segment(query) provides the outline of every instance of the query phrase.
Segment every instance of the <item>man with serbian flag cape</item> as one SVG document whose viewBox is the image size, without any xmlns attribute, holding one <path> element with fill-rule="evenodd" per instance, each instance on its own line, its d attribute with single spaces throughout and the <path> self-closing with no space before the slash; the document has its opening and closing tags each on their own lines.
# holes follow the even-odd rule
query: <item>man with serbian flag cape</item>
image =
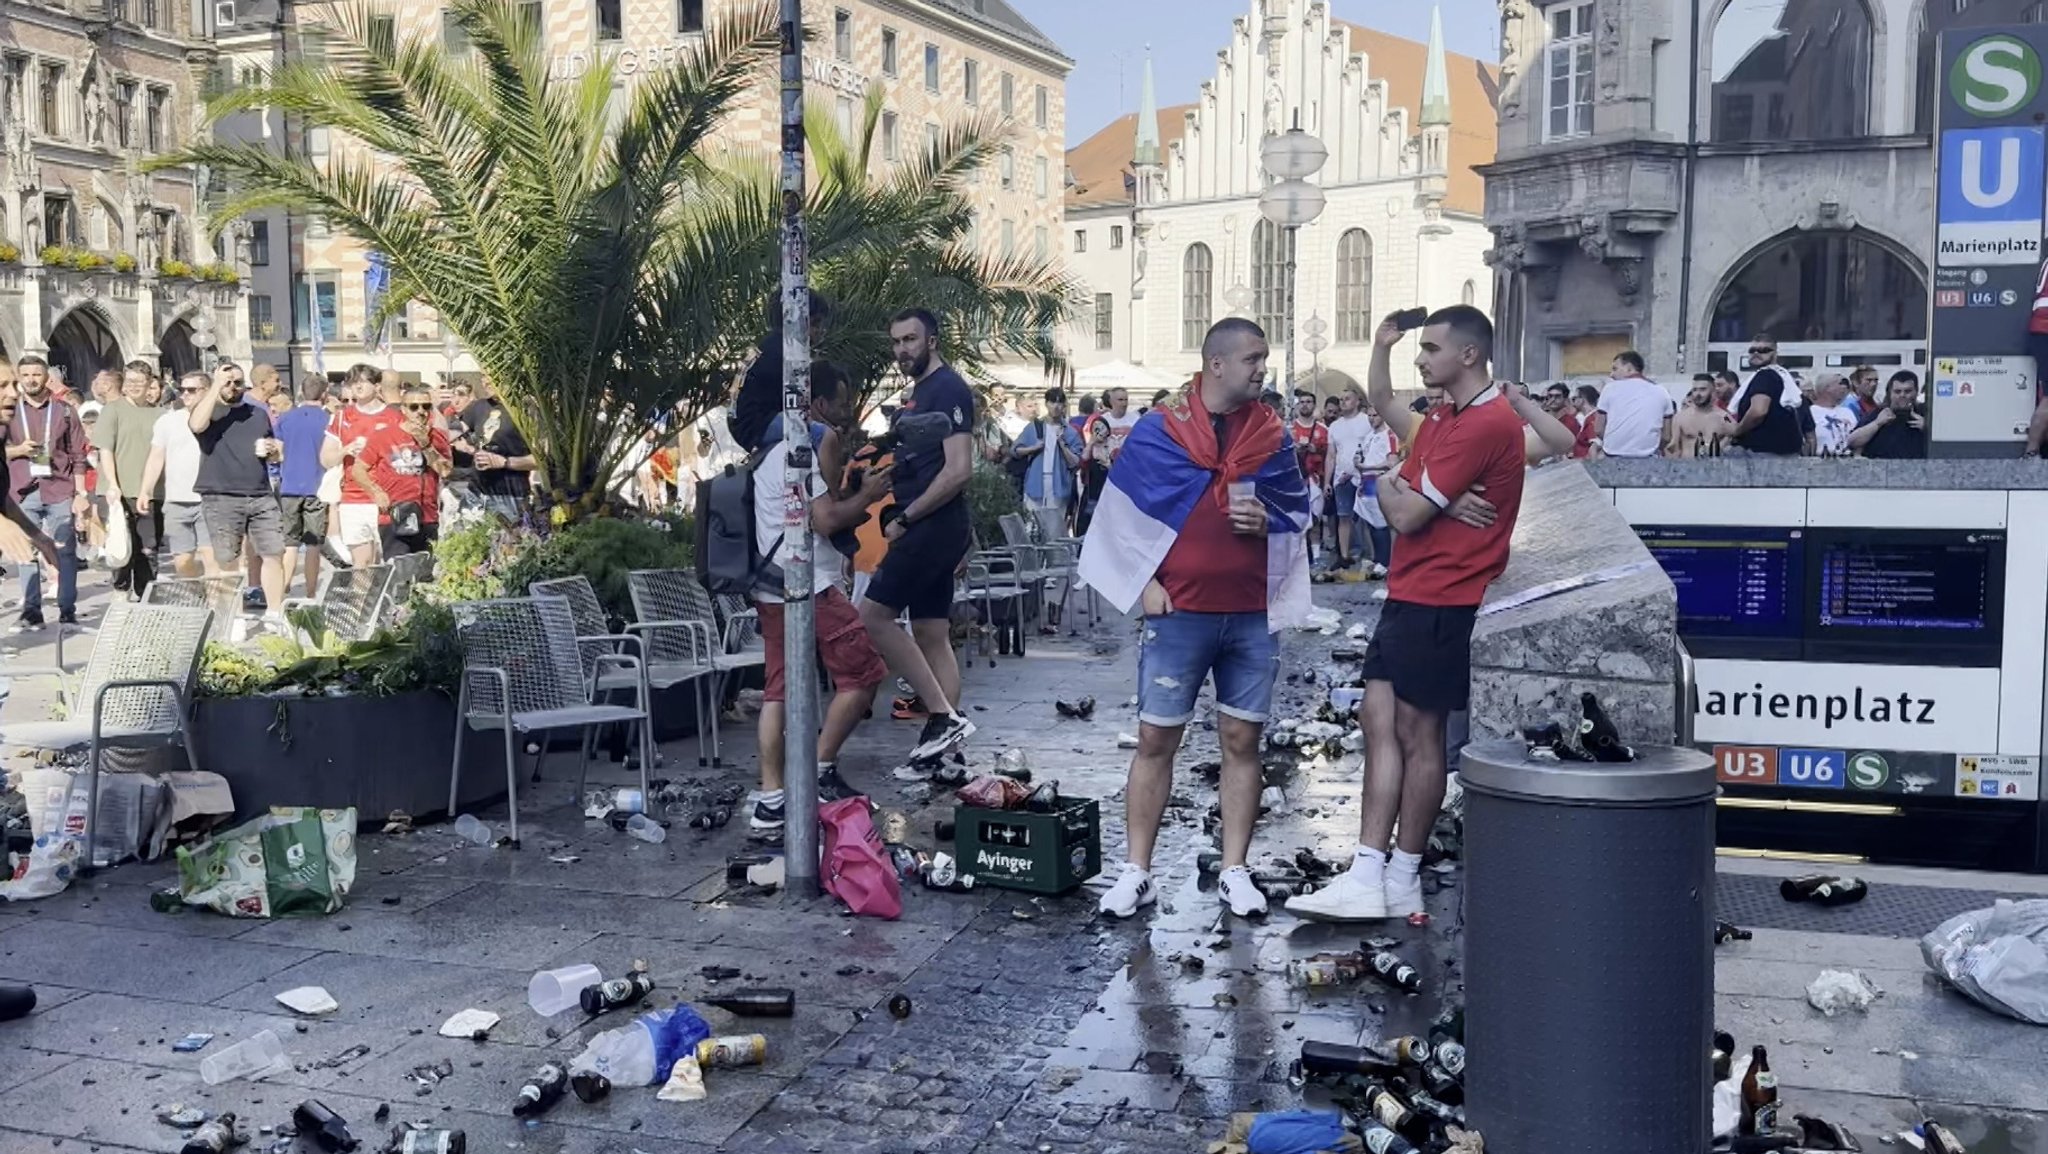
<svg viewBox="0 0 2048 1154">
<path fill-rule="evenodd" d="M 1260 789 L 1259 741 L 1271 709 L 1279 658 L 1276 630 L 1303 621 L 1310 606 L 1306 532 L 1312 522 L 1309 495 L 1291 440 L 1276 414 L 1259 402 L 1269 349 L 1263 332 L 1249 320 L 1231 317 L 1212 326 L 1203 344 L 1203 373 L 1136 423 L 1113 464 L 1082 547 L 1078 576 L 1123 612 L 1143 605 L 1138 667 L 1139 741 L 1126 790 L 1127 862 L 1099 906 L 1108 916 L 1129 917 L 1157 899 L 1149 864 L 1171 786 L 1173 761 L 1205 681 L 1213 681 L 1221 757 L 1221 899 L 1237 917 L 1263 915 L 1267 904 L 1245 866 Z"/>
</svg>

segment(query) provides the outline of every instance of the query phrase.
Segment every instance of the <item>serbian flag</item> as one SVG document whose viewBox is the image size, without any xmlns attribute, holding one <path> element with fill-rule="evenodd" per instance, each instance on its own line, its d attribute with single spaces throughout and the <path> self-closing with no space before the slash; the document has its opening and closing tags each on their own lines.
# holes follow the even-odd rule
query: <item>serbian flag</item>
<svg viewBox="0 0 2048 1154">
<path fill-rule="evenodd" d="M 1268 518 L 1267 575 L 1269 630 L 1302 625 L 1311 607 L 1306 533 L 1311 523 L 1309 495 L 1291 440 L 1281 422 L 1264 406 L 1255 404 L 1250 422 L 1225 453 L 1219 453 L 1210 416 L 1202 403 L 1197 380 L 1145 415 L 1132 429 L 1113 464 L 1083 544 L 1078 569 L 1080 579 L 1126 613 L 1137 604 L 1200 498 L 1213 489 L 1220 497 L 1233 479 L 1252 477 Z"/>
</svg>

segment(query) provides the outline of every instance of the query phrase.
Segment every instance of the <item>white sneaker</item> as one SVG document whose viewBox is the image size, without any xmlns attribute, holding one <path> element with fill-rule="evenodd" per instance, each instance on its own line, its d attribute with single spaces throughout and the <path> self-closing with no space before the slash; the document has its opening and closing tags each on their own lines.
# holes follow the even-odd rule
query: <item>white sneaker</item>
<svg viewBox="0 0 2048 1154">
<path fill-rule="evenodd" d="M 1387 917 L 1400 918 L 1425 912 L 1422 889 L 1419 875 L 1411 875 L 1404 878 L 1389 870 L 1385 878 L 1384 891 Z"/>
<path fill-rule="evenodd" d="M 1241 866 L 1222 871 L 1219 881 L 1219 896 L 1237 917 L 1264 917 L 1268 912 L 1267 899 L 1254 882 L 1248 868 Z"/>
<path fill-rule="evenodd" d="M 1132 917 L 1140 907 L 1153 904 L 1157 897 L 1156 887 L 1149 872 L 1134 865 L 1127 863 L 1114 885 L 1102 898 L 1098 907 L 1100 912 L 1121 919 Z"/>
<path fill-rule="evenodd" d="M 1291 897 L 1284 905 L 1288 912 L 1313 920 L 1345 922 L 1383 919 L 1388 916 L 1388 904 L 1384 886 L 1369 886 L 1348 869 L 1313 893 Z"/>
</svg>

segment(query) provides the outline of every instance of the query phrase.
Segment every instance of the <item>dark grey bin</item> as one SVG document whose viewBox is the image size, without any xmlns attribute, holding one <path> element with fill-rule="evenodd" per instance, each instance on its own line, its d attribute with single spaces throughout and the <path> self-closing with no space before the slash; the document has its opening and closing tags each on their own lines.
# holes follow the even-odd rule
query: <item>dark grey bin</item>
<svg viewBox="0 0 2048 1154">
<path fill-rule="evenodd" d="M 1715 778 L 1711 756 L 1688 748 L 1637 747 L 1638 761 L 1615 765 L 1533 761 L 1519 742 L 1489 741 L 1465 747 L 1459 776 L 1466 790 L 1465 857 L 1466 1103 L 1470 1120 L 1493 1154 L 1697 1154 L 1709 1146 L 1713 977 L 1712 912 Z"/>
</svg>

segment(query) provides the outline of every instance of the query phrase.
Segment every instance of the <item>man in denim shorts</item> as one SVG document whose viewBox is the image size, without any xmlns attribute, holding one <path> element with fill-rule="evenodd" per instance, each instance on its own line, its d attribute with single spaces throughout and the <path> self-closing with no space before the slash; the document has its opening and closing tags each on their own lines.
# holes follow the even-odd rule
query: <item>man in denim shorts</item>
<svg viewBox="0 0 2048 1154">
<path fill-rule="evenodd" d="M 1124 919 L 1157 899 L 1150 861 L 1171 787 L 1173 760 L 1205 679 L 1213 677 L 1221 753 L 1222 872 L 1219 897 L 1240 917 L 1263 915 L 1268 906 L 1245 865 L 1261 788 L 1259 742 L 1272 702 L 1278 659 L 1278 641 L 1269 629 L 1269 519 L 1261 497 L 1276 453 L 1298 506 L 1298 529 L 1309 524 L 1306 488 L 1284 429 L 1272 411 L 1260 403 L 1269 348 L 1262 329 L 1249 321 L 1231 317 L 1210 328 L 1203 346 L 1203 373 L 1183 391 L 1147 413 L 1125 442 L 1083 552 L 1084 576 L 1099 587 L 1110 582 L 1089 577 L 1088 568 L 1117 557 L 1131 521 L 1119 504 L 1160 522 L 1158 498 L 1182 483 L 1156 479 L 1194 476 L 1183 497 L 1166 502 L 1186 515 L 1139 597 L 1144 615 L 1139 656 L 1139 746 L 1130 770 L 1127 791 L 1128 862 L 1100 903 L 1101 912 Z"/>
</svg>

